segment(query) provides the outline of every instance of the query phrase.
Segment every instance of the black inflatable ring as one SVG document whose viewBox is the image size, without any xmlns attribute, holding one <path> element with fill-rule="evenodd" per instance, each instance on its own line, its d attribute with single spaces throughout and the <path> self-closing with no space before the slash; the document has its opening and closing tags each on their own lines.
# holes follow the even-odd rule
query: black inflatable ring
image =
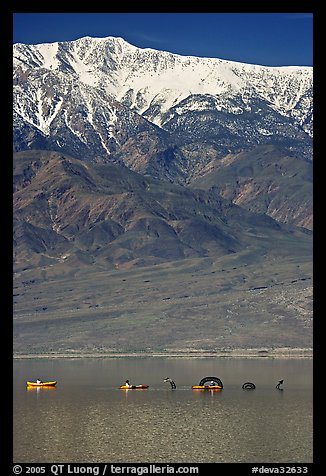
<svg viewBox="0 0 326 476">
<path fill-rule="evenodd" d="M 216 383 L 216 385 L 221 386 L 219 387 L 223 388 L 223 384 L 221 380 L 219 378 L 215 377 L 205 377 L 199 382 L 199 386 L 204 386 L 205 383 L 210 382 L 212 381 Z"/>
<path fill-rule="evenodd" d="M 245 382 L 242 386 L 242 389 L 255 389 L 256 387 L 254 383 L 249 382 Z"/>
</svg>

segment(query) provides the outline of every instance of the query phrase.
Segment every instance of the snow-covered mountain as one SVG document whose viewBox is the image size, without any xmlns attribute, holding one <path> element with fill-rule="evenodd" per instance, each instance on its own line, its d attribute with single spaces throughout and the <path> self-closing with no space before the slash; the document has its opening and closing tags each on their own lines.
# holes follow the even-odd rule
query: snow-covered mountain
<svg viewBox="0 0 326 476">
<path fill-rule="evenodd" d="M 275 68 L 207 58 L 185 57 L 165 52 L 136 48 L 120 38 L 86 38 L 69 42 L 33 45 L 14 44 L 14 89 L 13 220 L 15 312 L 14 329 L 15 350 L 22 352 L 103 352 L 144 350 L 144 335 L 147 348 L 154 350 L 205 350 L 241 348 L 311 348 L 312 257 L 312 161 L 306 159 L 312 157 L 312 68 L 290 67 Z"/>
<path fill-rule="evenodd" d="M 270 67 L 246 64 L 212 58 L 200 58 L 135 47 L 121 38 L 95 38 L 85 37 L 75 41 L 33 45 L 14 44 L 14 100 L 15 150 L 38 148 L 61 150 L 79 157 L 86 156 L 92 159 L 112 159 L 127 141 L 142 134 L 153 135 L 160 141 L 167 139 L 177 147 L 184 147 L 173 159 L 181 163 L 175 168 L 187 174 L 185 168 L 190 156 L 185 152 L 185 145 L 203 143 L 213 145 L 218 157 L 230 152 L 236 152 L 260 143 L 275 143 L 284 145 L 302 156 L 311 158 L 312 140 L 313 77 L 311 67 Z"/>
</svg>

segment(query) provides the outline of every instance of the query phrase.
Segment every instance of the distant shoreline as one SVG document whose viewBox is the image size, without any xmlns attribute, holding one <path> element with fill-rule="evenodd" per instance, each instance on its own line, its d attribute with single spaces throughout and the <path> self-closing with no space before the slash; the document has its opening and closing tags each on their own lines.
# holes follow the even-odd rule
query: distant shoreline
<svg viewBox="0 0 326 476">
<path fill-rule="evenodd" d="M 170 351 L 162 352 L 158 351 L 148 352 L 87 352 L 77 351 L 34 353 L 13 353 L 13 359 L 31 359 L 54 358 L 68 358 L 72 359 L 91 358 L 119 358 L 142 357 L 146 358 L 151 357 L 184 358 L 226 357 L 239 358 L 313 358 L 313 349 L 295 348 L 282 348 L 272 349 L 262 348 L 260 349 L 238 349 L 215 351 L 192 351 L 186 350 Z"/>
</svg>

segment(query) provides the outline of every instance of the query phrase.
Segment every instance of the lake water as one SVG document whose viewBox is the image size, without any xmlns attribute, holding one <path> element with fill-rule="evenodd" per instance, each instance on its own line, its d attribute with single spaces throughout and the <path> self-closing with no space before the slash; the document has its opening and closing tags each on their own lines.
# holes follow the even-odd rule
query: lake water
<svg viewBox="0 0 326 476">
<path fill-rule="evenodd" d="M 80 463 L 238 463 L 308 463 L 313 461 L 312 447 L 313 443 L 312 415 L 313 411 L 312 359 L 169 358 L 146 357 L 138 358 L 34 359 L 14 360 L 14 382 L 13 461 L 23 463 Z M 206 376 L 215 376 L 222 380 L 224 387 L 220 392 L 197 391 L 190 389 Z M 26 389 L 26 380 L 58 380 L 57 388 Z M 133 384 L 149 384 L 148 390 L 122 390 L 118 388 L 127 378 Z M 176 381 L 177 389 L 172 391 L 170 384 L 162 382 L 166 376 Z M 256 385 L 256 390 L 242 390 L 242 384 L 249 381 Z M 276 390 L 275 385 L 284 378 L 283 390 Z"/>
</svg>

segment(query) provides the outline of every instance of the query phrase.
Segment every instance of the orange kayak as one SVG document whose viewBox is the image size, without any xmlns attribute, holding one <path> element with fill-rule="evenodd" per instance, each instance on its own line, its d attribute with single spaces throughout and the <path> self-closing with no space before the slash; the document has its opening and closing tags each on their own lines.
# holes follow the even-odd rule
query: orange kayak
<svg viewBox="0 0 326 476">
<path fill-rule="evenodd" d="M 42 382 L 40 383 L 27 381 L 27 386 L 30 387 L 52 387 L 56 386 L 57 382 L 58 381 L 54 381 Z"/>
<path fill-rule="evenodd" d="M 200 390 L 220 390 L 224 387 L 217 385 L 196 385 L 191 387 L 193 388 L 191 389 Z"/>
</svg>

